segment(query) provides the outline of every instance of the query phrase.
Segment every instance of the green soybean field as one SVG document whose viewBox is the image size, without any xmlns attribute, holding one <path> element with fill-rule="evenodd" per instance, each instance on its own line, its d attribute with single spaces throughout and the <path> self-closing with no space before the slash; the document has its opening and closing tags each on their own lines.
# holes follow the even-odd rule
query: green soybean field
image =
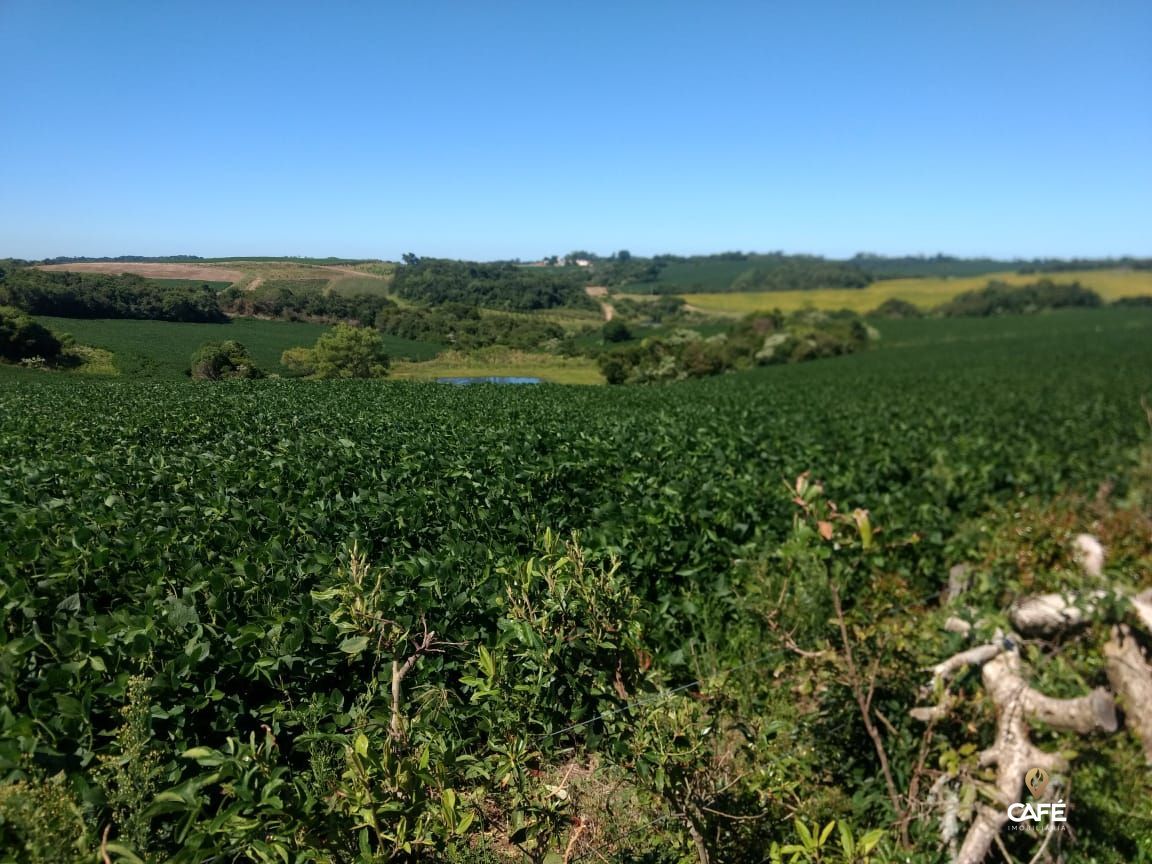
<svg viewBox="0 0 1152 864">
<path fill-rule="evenodd" d="M 992 714 L 972 673 L 953 719 L 927 729 L 909 718 L 932 665 L 964 646 L 941 628 L 950 567 L 971 563 L 974 599 L 999 623 L 1014 591 L 1042 586 L 1049 572 L 1072 572 L 1066 542 L 1076 530 L 1115 531 L 1116 568 L 1148 587 L 1145 480 L 1149 422 L 1140 400 L 1152 394 L 1152 313 L 1105 310 L 1005 319 L 884 322 L 877 347 L 859 355 L 658 387 L 454 386 L 396 381 L 41 380 L 29 373 L 0 381 L 0 854 L 5 861 L 227 862 L 510 861 L 948 861 L 928 787 L 977 775 L 976 750 L 989 746 Z M 1149 785 L 1134 738 L 1124 731 L 1094 745 L 1047 730 L 1045 745 L 1083 751 L 1071 774 L 1077 839 L 1067 860 L 1152 861 Z M 1105 673 L 1071 642 L 1044 667 L 1056 696 L 1086 691 Z M 1039 846 L 1035 837 L 1008 836 L 1005 848 L 1025 862 Z M 869 668 L 874 676 L 864 711 L 853 697 Z"/>
</svg>

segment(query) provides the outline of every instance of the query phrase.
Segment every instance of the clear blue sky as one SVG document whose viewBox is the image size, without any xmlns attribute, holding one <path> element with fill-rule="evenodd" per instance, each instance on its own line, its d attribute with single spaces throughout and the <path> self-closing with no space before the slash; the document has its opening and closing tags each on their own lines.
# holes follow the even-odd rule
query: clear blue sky
<svg viewBox="0 0 1152 864">
<path fill-rule="evenodd" d="M 1152 4 L 1145 0 L 967 0 L 963 2 L 542 2 L 157 2 L 0 0 L 0 256 L 158 254 L 399 256 L 404 252 L 475 258 L 534 257 L 573 250 L 693 253 L 733 249 L 850 255 L 858 251 L 1013 256 L 1152 255 Z"/>
</svg>

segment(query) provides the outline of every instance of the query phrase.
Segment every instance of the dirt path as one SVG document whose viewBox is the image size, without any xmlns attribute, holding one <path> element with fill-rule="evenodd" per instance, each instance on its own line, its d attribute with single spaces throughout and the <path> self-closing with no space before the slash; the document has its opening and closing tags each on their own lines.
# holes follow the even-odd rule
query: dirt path
<svg viewBox="0 0 1152 864">
<path fill-rule="evenodd" d="M 605 323 L 611 321 L 615 315 L 615 307 L 605 299 L 608 295 L 608 288 L 604 286 L 587 286 L 584 291 L 588 296 L 598 300 Z"/>
<path fill-rule="evenodd" d="M 341 273 L 354 276 L 372 278 L 382 280 L 387 278 L 379 274 L 356 269 L 352 267 L 333 265 L 320 265 L 318 269 L 337 271 Z"/>
</svg>

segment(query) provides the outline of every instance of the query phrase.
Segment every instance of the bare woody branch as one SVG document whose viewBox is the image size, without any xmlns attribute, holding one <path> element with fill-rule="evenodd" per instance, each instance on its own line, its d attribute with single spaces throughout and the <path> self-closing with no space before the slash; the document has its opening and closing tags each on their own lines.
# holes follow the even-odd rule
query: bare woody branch
<svg viewBox="0 0 1152 864">
<path fill-rule="evenodd" d="M 1152 765 L 1152 666 L 1145 657 L 1143 651 L 1132 630 L 1124 624 L 1113 628 L 1111 639 L 1104 645 L 1103 652 L 1106 658 L 1109 682 L 1119 698 L 1125 714 L 1125 724 L 1141 742 L 1147 764 Z"/>
<path fill-rule="evenodd" d="M 996 766 L 995 806 L 981 804 L 956 860 L 958 864 L 981 864 L 1007 821 L 1007 806 L 1020 797 L 1023 778 L 1029 769 L 1039 766 L 1050 772 L 1064 771 L 1069 766 L 1061 756 L 1040 750 L 1030 742 L 1029 721 L 1042 721 L 1055 727 L 1085 734 L 1096 731 L 1114 731 L 1116 727 L 1114 703 L 1107 691 L 1097 690 L 1087 696 L 1071 699 L 1053 699 L 1031 688 L 1021 674 L 1019 656 L 1014 652 L 1004 652 L 987 662 L 982 669 L 983 683 L 997 710 L 997 726 L 995 744 L 981 755 L 981 764 Z"/>
</svg>

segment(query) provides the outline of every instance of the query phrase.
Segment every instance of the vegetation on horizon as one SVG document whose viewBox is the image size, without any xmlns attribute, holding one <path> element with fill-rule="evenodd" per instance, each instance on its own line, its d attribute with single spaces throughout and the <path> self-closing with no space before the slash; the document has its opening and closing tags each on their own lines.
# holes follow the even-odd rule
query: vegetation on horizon
<svg viewBox="0 0 1152 864">
<path fill-rule="evenodd" d="M 220 323 L 228 320 L 220 307 L 215 291 L 207 284 L 192 287 L 159 284 L 132 274 L 115 275 L 98 273 L 48 272 L 29 268 L 0 266 L 0 304 L 14 306 L 30 314 L 77 318 L 119 318 L 212 323 Z"/>
<path fill-rule="evenodd" d="M 495 309 L 522 311 L 549 309 L 566 306 L 595 307 L 583 291 L 588 275 L 576 269 L 525 268 L 511 262 L 483 263 L 419 257 L 406 253 L 403 265 L 396 270 L 392 284 L 393 293 L 403 298 L 434 306 L 446 303 L 461 303 Z"/>
<path fill-rule="evenodd" d="M 922 310 L 929 310 L 947 302 L 960 293 L 982 289 L 991 279 L 981 276 L 958 278 L 906 278 L 876 281 L 864 289 L 780 292 L 724 293 L 691 293 L 682 295 L 689 307 L 705 314 L 739 317 L 750 313 L 774 309 L 790 312 L 806 308 L 816 308 L 824 310 L 849 309 L 858 313 L 868 312 L 889 299 L 897 299 L 912 303 Z M 1075 281 L 1099 294 L 1107 302 L 1126 296 L 1152 295 L 1152 271 L 1138 270 L 1098 270 L 1061 273 L 1060 281 Z M 1012 285 L 1023 285 L 1037 282 L 1037 276 L 1008 272 L 994 273 L 994 280 Z M 642 302 L 644 295 L 626 295 Z"/>
<path fill-rule="evenodd" d="M 598 362 L 608 384 L 658 383 L 715 375 L 728 371 L 775 364 L 801 362 L 854 353 L 867 345 L 871 336 L 868 327 L 853 313 L 824 313 L 805 311 L 786 316 L 776 313 L 750 316 L 722 333 L 705 339 L 694 330 L 680 329 L 662 337 L 650 336 L 635 344 L 599 354 Z M 621 338 L 610 341 L 624 341 L 625 333 L 617 332 Z"/>
<path fill-rule="evenodd" d="M 285 320 L 340 321 L 355 321 L 369 325 L 381 310 L 396 306 L 391 300 L 379 293 L 348 293 L 327 291 L 328 279 L 267 279 L 255 288 L 228 287 L 220 296 L 224 310 L 233 315 L 280 318 Z"/>
</svg>

